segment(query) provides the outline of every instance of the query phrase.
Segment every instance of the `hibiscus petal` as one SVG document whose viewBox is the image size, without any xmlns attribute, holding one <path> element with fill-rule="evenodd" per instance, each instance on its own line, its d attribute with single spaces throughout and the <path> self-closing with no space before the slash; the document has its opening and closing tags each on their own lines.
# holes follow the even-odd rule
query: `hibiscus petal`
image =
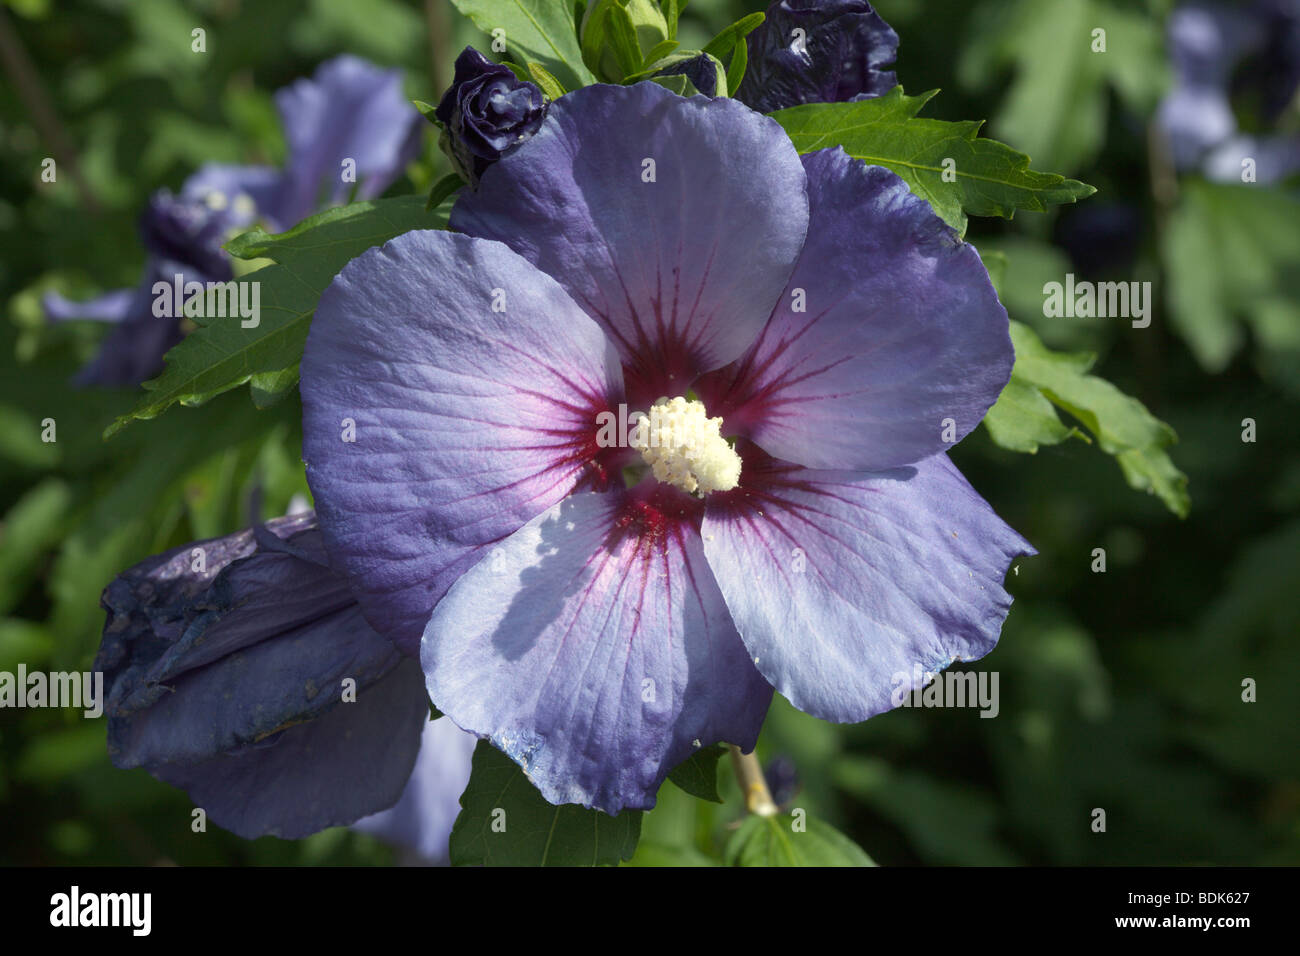
<svg viewBox="0 0 1300 956">
<path fill-rule="evenodd" d="M 941 451 L 973 430 L 1008 381 L 1014 359 L 1007 318 L 974 247 L 961 241 L 894 173 L 853 160 L 839 147 L 806 155 L 811 213 L 807 244 L 774 314 L 751 349 L 736 363 L 702 380 L 696 388 L 712 415 L 722 415 L 726 432 L 749 436 L 773 456 L 814 468 L 877 470 L 908 464 Z"/>
<path fill-rule="evenodd" d="M 627 368 L 629 397 L 638 405 L 684 393 L 694 376 L 734 359 L 749 345 L 771 311 L 802 247 L 807 223 L 804 174 L 793 146 L 777 124 L 730 99 L 682 98 L 651 82 L 627 87 L 596 85 L 573 91 L 554 103 L 540 131 L 485 173 L 479 190 L 462 192 L 451 216 L 452 227 L 472 235 L 501 240 L 556 279 L 612 337 Z M 649 182 L 648 160 L 654 160 L 654 180 Z"/>
<path fill-rule="evenodd" d="M 78 371 L 74 381 L 77 385 L 115 387 L 134 386 L 162 371 L 164 354 L 182 339 L 180 321 L 176 317 L 154 315 L 154 285 L 161 281 L 171 285 L 178 274 L 183 282 L 206 280 L 209 276 L 180 264 L 150 257 L 140 283 L 125 303 L 123 315 L 112 321 L 112 327 L 102 339 L 94 359 Z M 100 300 L 99 305 L 114 305 Z"/>
<path fill-rule="evenodd" d="M 42 297 L 42 306 L 47 320 L 54 322 L 74 320 L 84 320 L 114 323 L 123 321 L 129 314 L 137 290 L 128 288 L 111 291 L 90 300 L 74 301 L 52 291 L 46 292 Z"/>
<path fill-rule="evenodd" d="M 650 808 L 667 773 L 700 746 L 724 740 L 752 750 L 772 692 L 750 662 L 707 566 L 691 514 L 699 503 L 663 485 L 649 493 L 577 494 L 534 519 L 497 547 L 452 588 L 430 617 L 421 657 L 433 701 L 460 726 L 490 740 L 520 765 L 550 803 L 579 803 L 615 813 L 625 808 Z"/>
<path fill-rule="evenodd" d="M 751 448 L 744 465 L 749 475 L 744 489 L 710 496 L 703 526 L 704 551 L 741 635 L 760 672 L 799 709 L 825 720 L 857 722 L 896 706 L 893 695 L 902 685 L 911 689 L 914 666 L 935 673 L 955 660 L 975 660 L 992 650 L 1012 600 L 1001 584 L 1012 558 L 1034 553 L 1031 546 L 1004 524 L 943 454 L 891 472 L 863 473 L 807 470 L 768 459 Z"/>
<path fill-rule="evenodd" d="M 448 718 L 426 722 L 416 764 L 401 797 L 393 807 L 357 821 L 352 828 L 409 850 L 426 863 L 447 863 L 450 832 L 461 809 L 459 799 L 470 778 L 472 755 L 478 739 L 462 731 Z"/>
<path fill-rule="evenodd" d="M 273 209 L 282 186 L 282 173 L 273 167 L 264 166 L 206 163 L 185 180 L 181 192 L 182 198 L 200 201 L 216 212 L 226 230 L 247 228 L 259 213 L 273 219 Z M 272 224 L 282 229 L 295 224 L 276 222 Z"/>
<path fill-rule="evenodd" d="M 249 840 L 268 834 L 288 839 L 302 838 L 330 826 L 345 825 L 396 803 L 411 776 L 428 711 L 416 662 L 405 659 L 381 681 L 359 692 L 355 702 L 337 705 L 323 715 L 230 754 L 224 754 L 196 764 L 164 764 L 151 770 L 158 778 L 187 791 L 197 807 L 203 808 L 211 821 Z"/>
<path fill-rule="evenodd" d="M 344 202 L 356 182 L 357 198 L 366 199 L 379 195 L 397 178 L 418 152 L 421 118 L 403 94 L 401 70 L 383 70 L 355 56 L 342 55 L 321 65 L 311 79 L 300 79 L 275 94 L 289 153 L 281 188 L 267 212 L 285 229 L 323 207 Z M 347 180 L 342 176 L 350 159 L 355 179 Z"/>
<path fill-rule="evenodd" d="M 552 280 L 503 245 L 440 231 L 415 231 L 367 252 L 346 267 L 321 297 L 303 355 L 301 392 L 304 404 L 304 457 L 332 564 L 346 575 L 372 626 L 414 654 L 433 606 L 455 579 L 478 559 L 480 548 L 508 534 L 567 495 L 579 480 L 599 481 L 595 418 L 622 394 L 617 359 L 601 331 Z"/>
</svg>

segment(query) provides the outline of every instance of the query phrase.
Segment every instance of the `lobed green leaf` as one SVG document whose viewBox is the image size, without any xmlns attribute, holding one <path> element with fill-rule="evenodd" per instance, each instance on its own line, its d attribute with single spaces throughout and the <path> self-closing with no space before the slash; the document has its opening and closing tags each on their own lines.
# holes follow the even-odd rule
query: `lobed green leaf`
<svg viewBox="0 0 1300 956">
<path fill-rule="evenodd" d="M 1030 169 L 1030 158 L 1006 145 L 977 135 L 982 124 L 975 121 L 953 122 L 917 117 L 917 113 L 937 91 L 909 97 L 898 86 L 882 97 L 854 102 L 802 105 L 772 112 L 771 116 L 782 125 L 801 154 L 841 145 L 849 155 L 874 165 L 886 167 L 901 177 L 915 194 L 929 201 L 939 216 L 960 233 L 964 233 L 968 215 L 1011 218 L 1016 210 L 1045 211 L 1049 205 L 1076 201 L 1095 192 L 1094 187 L 1065 177 Z"/>
</svg>

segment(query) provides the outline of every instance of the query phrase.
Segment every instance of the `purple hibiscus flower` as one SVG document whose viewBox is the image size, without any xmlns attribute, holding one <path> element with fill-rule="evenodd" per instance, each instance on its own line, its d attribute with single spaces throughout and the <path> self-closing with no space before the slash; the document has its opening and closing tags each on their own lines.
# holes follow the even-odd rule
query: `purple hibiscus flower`
<svg viewBox="0 0 1300 956">
<path fill-rule="evenodd" d="M 249 839 L 269 834 L 293 839 L 365 817 L 362 828 L 434 859 L 445 853 L 451 822 L 447 817 L 467 778 L 474 739 L 443 720 L 438 731 L 429 730 L 427 699 L 418 666 L 365 624 L 344 580 L 328 569 L 313 513 L 285 517 L 223 538 L 191 543 L 143 561 L 111 582 L 101 600 L 109 615 L 94 669 L 105 674 L 109 754 L 118 768 L 143 767 L 159 779 L 185 789 L 213 822 Z"/>
<path fill-rule="evenodd" d="M 284 168 L 207 164 L 185 182 L 178 196 L 163 189 L 153 195 L 141 219 L 140 234 L 148 257 L 140 284 L 134 289 L 115 290 L 88 302 L 74 302 L 52 292 L 44 296 L 43 307 L 49 320 L 89 319 L 115 324 L 92 361 L 74 379 L 80 385 L 133 386 L 162 370 L 164 354 L 183 337 L 180 320 L 172 315 L 155 315 L 155 282 L 223 282 L 232 279 L 231 263 L 221 246 L 231 234 L 261 219 L 278 232 L 325 207 L 344 202 L 355 187 L 357 199 L 374 198 L 393 182 L 419 149 L 419 114 L 402 95 L 400 70 L 383 70 L 353 56 L 340 56 L 321 65 L 312 79 L 301 79 L 274 95 L 288 144 L 288 161 Z M 354 164 L 346 170 L 354 183 L 344 180 L 344 161 Z"/>
<path fill-rule="evenodd" d="M 702 745 L 724 740 L 752 750 L 774 687 L 804 711 L 831 721 L 857 721 L 889 709 L 896 682 L 989 652 L 1011 602 L 1001 583 L 1011 559 L 1033 549 L 995 515 L 946 458 L 948 443 L 972 431 L 1008 380 L 1013 360 L 1006 314 L 977 255 L 893 174 L 829 149 L 800 158 L 779 125 L 731 99 L 681 98 L 652 83 L 581 88 L 553 104 L 541 131 L 485 172 L 479 191 L 461 195 L 450 220 L 458 232 L 412 231 L 350 262 L 321 297 L 303 355 L 304 454 L 331 565 L 346 576 L 371 627 L 421 656 L 431 700 L 463 729 L 487 738 L 521 765 L 546 799 L 616 811 L 651 806 L 668 771 Z M 614 442 L 607 433 L 626 408 L 658 416 L 658 442 L 638 427 Z"/>
<path fill-rule="evenodd" d="M 768 8 L 765 21 L 747 37 L 748 65 L 744 78 L 734 96 L 757 111 L 768 112 L 805 103 L 838 102 L 879 97 L 897 84 L 895 73 L 883 69 L 894 61 L 899 41 L 897 35 L 866 0 L 779 0 Z"/>
<path fill-rule="evenodd" d="M 461 176 L 474 186 L 488 166 L 536 132 L 545 117 L 547 103 L 540 88 L 531 82 L 519 80 L 509 68 L 492 62 L 468 45 L 457 58 L 453 83 L 444 94 L 434 114 L 444 128 L 442 147 Z"/>
<path fill-rule="evenodd" d="M 1166 137 L 1175 166 L 1180 170 L 1199 169 L 1210 179 L 1222 182 L 1241 182 L 1244 159 L 1254 159 L 1255 182 L 1275 183 L 1300 170 L 1300 135 L 1268 132 L 1300 88 L 1300 3 L 1295 0 L 1262 0 L 1238 8 L 1200 2 L 1180 6 L 1169 16 L 1167 43 L 1176 81 L 1157 111 L 1157 121 Z M 1259 114 L 1253 124 L 1266 132 L 1245 132 L 1240 128 L 1234 101 L 1253 106 Z"/>
</svg>

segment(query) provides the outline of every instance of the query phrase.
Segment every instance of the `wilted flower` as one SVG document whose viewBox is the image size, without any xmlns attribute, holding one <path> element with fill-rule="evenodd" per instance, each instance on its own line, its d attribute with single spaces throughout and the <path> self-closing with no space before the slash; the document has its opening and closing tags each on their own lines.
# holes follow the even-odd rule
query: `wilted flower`
<svg viewBox="0 0 1300 956">
<path fill-rule="evenodd" d="M 866 0 L 780 0 L 769 7 L 765 21 L 747 37 L 748 67 L 735 97 L 761 113 L 806 103 L 840 102 L 881 96 L 898 83 L 894 73 L 883 69 L 894 62 L 899 38 Z"/>
<path fill-rule="evenodd" d="M 413 833 L 422 793 L 434 799 L 418 848 L 428 852 L 440 829 L 446 799 L 430 793 L 430 770 L 463 787 L 473 739 L 464 734 L 459 761 L 444 739 L 425 756 L 420 744 L 430 715 L 418 665 L 366 625 L 344 579 L 328 569 L 313 513 L 281 518 L 233 535 L 187 545 L 143 561 L 114 580 L 102 595 L 108 618 L 94 668 L 106 676 L 109 755 L 118 768 L 143 767 L 159 779 L 185 789 L 212 821 L 248 839 L 269 834 L 293 839 L 392 807 L 402 797 L 403 833 Z M 412 780 L 413 765 L 423 769 L 419 781 Z"/>
<path fill-rule="evenodd" d="M 456 60 L 454 81 L 444 94 L 434 114 L 445 129 L 441 146 L 462 177 L 475 185 L 487 167 L 537 131 L 545 116 L 547 104 L 540 88 L 531 82 L 519 80 L 509 68 L 492 62 L 468 45 Z"/>
<path fill-rule="evenodd" d="M 229 281 L 232 277 L 231 261 L 220 247 L 233 234 L 260 218 L 274 230 L 283 230 L 324 207 L 346 201 L 354 189 L 358 199 L 374 198 L 393 182 L 419 149 L 419 115 L 401 93 L 401 71 L 380 69 L 354 56 L 340 56 L 321 65 L 312 79 L 301 79 L 274 95 L 288 144 L 288 160 L 283 171 L 265 166 L 206 165 L 187 180 L 178 196 L 165 189 L 154 193 L 141 220 L 141 238 L 148 257 L 139 287 L 117 290 L 86 302 L 75 302 L 49 292 L 42 301 L 49 320 L 89 319 L 117 324 L 105 338 L 95 359 L 75 378 L 82 385 L 130 386 L 159 373 L 165 353 L 183 337 L 179 316 L 154 314 L 154 283 L 192 282 Z"/>
<path fill-rule="evenodd" d="M 649 807 L 668 771 L 702 746 L 722 739 L 752 750 L 774 687 L 802 710 L 832 721 L 858 721 L 890 708 L 895 675 L 980 657 L 992 648 L 1011 600 L 1001 583 L 1012 557 L 1032 552 L 954 469 L 944 450 L 973 429 L 1008 380 L 1013 358 L 1006 315 L 976 254 L 892 173 L 830 149 L 800 158 L 778 124 L 727 98 L 677 97 L 655 84 L 583 87 L 556 102 L 539 133 L 487 171 L 478 192 L 460 194 L 448 231 L 410 231 L 348 264 L 320 299 L 303 357 L 304 455 L 332 565 L 347 576 L 370 625 L 409 651 L 419 642 L 431 700 L 462 728 L 490 740 L 519 763 L 547 799 L 604 808 Z M 603 440 L 610 420 L 658 407 L 671 433 L 662 446 Z M 355 422 L 355 441 L 339 440 L 343 419 Z M 624 468 L 641 474 L 626 488 Z"/>
</svg>

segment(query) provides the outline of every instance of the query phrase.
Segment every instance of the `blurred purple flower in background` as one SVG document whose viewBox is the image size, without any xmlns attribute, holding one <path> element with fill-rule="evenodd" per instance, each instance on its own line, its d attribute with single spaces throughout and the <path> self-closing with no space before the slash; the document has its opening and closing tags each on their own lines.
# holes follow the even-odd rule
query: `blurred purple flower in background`
<svg viewBox="0 0 1300 956">
<path fill-rule="evenodd" d="M 374 198 L 390 185 L 419 151 L 419 114 L 402 95 L 400 70 L 384 70 L 354 56 L 340 56 L 321 65 L 311 79 L 301 79 L 274 94 L 288 146 L 288 159 L 282 171 L 269 166 L 205 165 L 186 181 L 178 195 L 164 189 L 154 193 L 140 221 L 140 235 L 148 257 L 140 284 L 134 289 L 115 290 L 89 301 L 75 302 L 51 291 L 42 298 L 46 316 L 53 321 L 83 319 L 112 323 L 116 326 L 104 339 L 95 358 L 75 378 L 77 385 L 133 386 L 161 371 L 164 354 L 184 336 L 180 317 L 154 314 L 155 282 L 223 282 L 232 279 L 231 260 L 220 247 L 233 234 L 262 219 L 272 231 L 282 231 L 323 208 L 347 201 L 353 188 L 358 199 Z"/>
<path fill-rule="evenodd" d="M 866 0 L 780 0 L 768 7 L 766 20 L 747 37 L 748 65 L 742 83 L 731 95 L 761 113 L 806 103 L 838 102 L 878 97 L 898 84 L 894 73 L 884 69 L 895 61 L 899 37 Z"/>
<path fill-rule="evenodd" d="M 1294 100 L 1300 84 L 1300 0 L 1261 0 L 1236 7 L 1212 3 L 1189 3 L 1175 9 L 1168 19 L 1167 42 L 1176 82 L 1158 108 L 1157 121 L 1167 139 L 1174 164 L 1180 170 L 1199 169 L 1206 177 L 1219 182 L 1242 182 L 1243 160 L 1254 160 L 1256 182 L 1267 183 L 1281 181 L 1300 169 L 1300 133 L 1274 131 L 1273 126 Z"/>
</svg>

